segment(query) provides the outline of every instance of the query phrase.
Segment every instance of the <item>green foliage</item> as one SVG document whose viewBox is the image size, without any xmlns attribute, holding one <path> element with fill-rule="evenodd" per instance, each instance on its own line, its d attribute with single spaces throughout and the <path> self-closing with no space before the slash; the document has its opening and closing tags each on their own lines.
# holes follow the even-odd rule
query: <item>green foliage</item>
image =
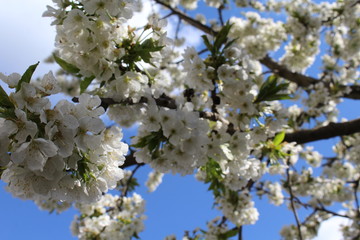
<svg viewBox="0 0 360 240">
<path fill-rule="evenodd" d="M 54 54 L 53 55 L 53 56 L 55 60 L 64 71 L 70 74 L 72 74 L 80 78 L 80 94 L 85 92 L 88 87 L 92 82 L 95 78 L 95 76 L 85 77 L 83 79 L 81 74 L 79 74 L 80 69 L 78 68 L 74 65 L 67 62 Z"/>
<path fill-rule="evenodd" d="M 22 83 L 27 82 L 25 83 L 29 83 L 33 74 L 37 67 L 39 63 L 38 61 L 37 63 L 28 67 L 28 68 L 22 76 L 18 83 L 17 87 L 16 88 L 16 92 L 18 92 L 21 88 Z"/>
<path fill-rule="evenodd" d="M 212 56 L 220 55 L 223 52 L 221 51 L 220 51 L 222 47 L 227 41 L 229 32 L 233 24 L 229 24 L 228 21 L 224 27 L 216 34 L 213 44 L 211 43 L 206 35 L 202 35 L 203 41 L 204 39 L 204 43 L 209 51 L 211 52 Z M 229 47 L 236 39 L 234 39 L 226 44 L 223 49 L 223 50 Z"/>
<path fill-rule="evenodd" d="M 95 76 L 89 76 L 91 77 L 86 77 L 82 80 L 80 82 L 80 94 L 83 93 L 95 78 Z"/>
<path fill-rule="evenodd" d="M 156 132 L 152 132 L 148 135 L 140 138 L 138 142 L 137 143 L 132 145 L 132 147 L 139 148 L 143 148 L 147 146 L 149 151 L 152 155 L 152 158 L 156 158 L 158 153 L 160 149 L 163 144 L 168 142 L 168 140 L 163 134 L 163 132 L 161 128 L 160 130 Z"/>
<path fill-rule="evenodd" d="M 135 177 L 134 176 L 126 182 L 127 188 L 127 192 L 132 192 L 134 191 L 136 187 L 140 186 L 140 185 Z"/>
<path fill-rule="evenodd" d="M 67 62 L 54 54 L 53 55 L 54 59 L 64 71 L 70 74 L 77 74 L 80 70 L 80 69 L 73 65 Z"/>
<path fill-rule="evenodd" d="M 268 155 L 270 162 L 270 164 L 278 164 L 278 160 L 281 159 L 285 159 L 290 155 L 282 151 L 283 141 L 285 138 L 285 133 L 286 132 L 282 131 L 275 136 L 273 140 L 269 140 L 265 146 L 265 148 L 263 152 L 266 155 Z"/>
<path fill-rule="evenodd" d="M 0 108 L 9 109 L 14 109 L 14 105 L 11 101 L 9 97 L 3 88 L 0 85 Z"/>
<path fill-rule="evenodd" d="M 283 132 L 278 133 L 275 137 L 273 141 L 273 143 L 275 146 L 279 146 L 283 141 L 285 138 L 285 131 L 281 131 Z"/>
<path fill-rule="evenodd" d="M 134 45 L 133 43 L 124 41 L 123 44 L 126 46 L 122 46 L 129 50 L 128 51 L 127 54 L 118 61 L 120 63 L 124 63 L 128 65 L 130 69 L 130 70 L 134 70 L 136 65 L 134 64 L 139 61 L 143 60 L 144 62 L 156 67 L 151 61 L 151 52 L 156 52 L 161 50 L 164 46 L 158 46 L 158 41 L 154 41 L 153 39 L 146 39 L 145 41 L 141 42 L 136 42 Z"/>
<path fill-rule="evenodd" d="M 82 156 L 84 157 L 78 161 L 77 164 L 77 169 L 74 173 L 75 177 L 86 183 L 87 183 L 93 179 L 95 179 L 96 178 L 92 172 L 89 166 L 91 163 L 87 158 L 86 156 Z"/>
<path fill-rule="evenodd" d="M 227 240 L 232 237 L 236 236 L 238 233 L 238 228 L 234 228 L 229 230 L 225 233 L 221 234 L 218 235 L 218 240 Z"/>
<path fill-rule="evenodd" d="M 201 167 L 201 171 L 205 171 L 206 175 L 205 183 L 210 183 L 208 190 L 213 192 L 215 198 L 216 197 L 221 196 L 225 191 L 225 186 L 222 182 L 223 178 L 224 178 L 222 170 L 218 162 L 211 158 L 210 157 L 205 166 Z"/>
<path fill-rule="evenodd" d="M 267 78 L 267 79 L 262 85 L 260 88 L 259 93 L 255 101 L 253 102 L 258 103 L 264 101 L 283 100 L 287 99 L 291 99 L 291 97 L 287 94 L 283 94 L 279 92 L 286 90 L 288 88 L 289 84 L 290 83 L 278 83 L 279 79 L 276 75 L 272 75 Z"/>
</svg>

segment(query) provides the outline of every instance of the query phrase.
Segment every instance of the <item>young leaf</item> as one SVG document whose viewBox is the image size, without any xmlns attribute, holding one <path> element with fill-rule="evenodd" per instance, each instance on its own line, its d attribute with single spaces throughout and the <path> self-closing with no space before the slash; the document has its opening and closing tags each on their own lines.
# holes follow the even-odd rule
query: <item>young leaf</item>
<svg viewBox="0 0 360 240">
<path fill-rule="evenodd" d="M 89 76 L 91 77 L 87 77 L 82 80 L 81 79 L 80 86 L 80 94 L 83 93 L 95 78 L 95 76 Z"/>
<path fill-rule="evenodd" d="M 164 47 L 162 46 L 156 46 L 155 44 L 156 42 L 152 39 L 147 39 L 141 44 L 134 47 L 133 51 L 136 55 L 140 56 L 143 61 L 147 63 L 151 64 L 151 62 L 150 60 L 152 56 L 151 56 L 150 52 L 155 52 L 159 51 Z"/>
<path fill-rule="evenodd" d="M 279 92 L 280 92 L 287 89 L 289 85 L 288 83 L 282 83 L 278 84 L 278 77 L 274 75 L 272 75 L 268 77 L 268 78 L 262 85 L 260 88 L 259 93 L 254 103 L 258 103 L 264 101 L 282 100 L 287 99 L 291 99 L 291 97 L 287 94 L 279 94 Z"/>
<path fill-rule="evenodd" d="M 214 48 L 215 48 L 217 52 L 221 47 L 227 40 L 228 34 L 233 24 L 231 24 L 227 23 L 220 31 L 216 36 L 214 44 Z"/>
<path fill-rule="evenodd" d="M 239 231 L 238 232 L 238 228 L 236 228 L 228 230 L 226 233 L 221 234 L 217 237 L 219 237 L 219 239 L 223 239 L 226 240 L 232 237 L 237 235 Z"/>
<path fill-rule="evenodd" d="M 67 62 L 54 54 L 53 55 L 53 56 L 55 60 L 63 70 L 69 73 L 75 74 L 79 72 L 80 70 L 80 69 L 73 65 Z"/>
<path fill-rule="evenodd" d="M 0 86 L 0 107 L 9 108 L 14 108 L 14 106 L 4 89 Z"/>
<path fill-rule="evenodd" d="M 37 67 L 39 63 L 38 61 L 37 63 L 28 67 L 28 68 L 22 76 L 18 83 L 17 87 L 16 88 L 16 92 L 18 92 L 20 90 L 22 83 L 27 82 L 25 83 L 29 83 L 33 74 Z"/>
<path fill-rule="evenodd" d="M 273 144 L 276 146 L 280 145 L 284 139 L 285 137 L 285 131 L 281 131 L 283 132 L 278 133 L 275 137 L 273 141 Z"/>
<path fill-rule="evenodd" d="M 209 51 L 213 54 L 214 54 L 214 49 L 212 45 L 206 35 L 202 35 L 201 37 L 203 38 L 204 42 L 204 43 Z"/>
</svg>

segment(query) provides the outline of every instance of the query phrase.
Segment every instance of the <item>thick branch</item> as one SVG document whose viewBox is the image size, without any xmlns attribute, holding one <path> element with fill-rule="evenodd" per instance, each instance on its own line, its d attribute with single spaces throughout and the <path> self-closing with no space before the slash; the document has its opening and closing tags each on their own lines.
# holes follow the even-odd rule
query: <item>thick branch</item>
<svg viewBox="0 0 360 240">
<path fill-rule="evenodd" d="M 290 71 L 286 66 L 282 65 L 281 65 L 275 61 L 270 57 L 267 54 L 265 57 L 259 60 L 260 62 L 268 68 L 274 73 L 287 80 L 295 83 L 299 86 L 303 87 L 307 87 L 313 84 L 319 83 L 320 81 L 318 79 L 295 72 Z M 342 97 L 353 99 L 360 99 L 360 86 L 352 85 L 354 86 L 350 86 L 351 91 L 349 93 L 345 93 Z M 341 86 L 339 87 L 345 89 L 346 86 Z"/>
<path fill-rule="evenodd" d="M 132 151 L 126 156 L 124 164 L 121 166 L 119 166 L 123 169 L 131 166 L 138 165 L 144 165 L 144 163 L 140 163 L 140 164 L 136 162 L 136 159 L 134 155 L 134 151 Z"/>
<path fill-rule="evenodd" d="M 114 99 L 110 98 L 101 98 L 101 104 L 100 106 L 104 108 L 106 110 L 110 105 L 121 104 L 126 105 L 130 105 L 146 103 L 149 101 L 146 97 L 141 97 L 139 101 L 140 102 L 135 102 L 130 98 L 119 101 L 115 101 Z M 162 107 L 166 107 L 170 109 L 176 109 L 177 107 L 174 99 L 173 99 L 165 94 L 163 94 L 158 98 L 154 98 L 155 101 L 158 106 Z M 74 102 L 79 102 L 79 98 L 75 97 L 71 100 Z"/>
<path fill-rule="evenodd" d="M 275 73 L 281 77 L 293 82 L 297 83 L 297 85 L 303 87 L 307 87 L 318 82 L 320 82 L 316 79 L 299 73 L 293 72 L 291 71 L 284 66 L 279 64 L 270 57 L 267 54 L 265 57 L 259 60 L 262 64 L 269 68 L 273 73 Z"/>
<path fill-rule="evenodd" d="M 348 135 L 360 132 L 360 119 L 356 119 L 351 121 L 339 123 L 331 123 L 326 126 L 313 129 L 306 130 L 302 130 L 292 133 L 286 134 L 284 141 L 289 142 L 296 142 L 299 144 L 307 143 L 310 142 L 320 140 L 341 136 Z"/>
</svg>

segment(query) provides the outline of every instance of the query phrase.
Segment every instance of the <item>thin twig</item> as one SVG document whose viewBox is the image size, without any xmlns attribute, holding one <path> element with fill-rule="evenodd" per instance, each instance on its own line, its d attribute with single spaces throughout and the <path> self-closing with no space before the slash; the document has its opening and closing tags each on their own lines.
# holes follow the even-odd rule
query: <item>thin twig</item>
<svg viewBox="0 0 360 240">
<path fill-rule="evenodd" d="M 142 164 L 138 164 L 132 172 L 130 176 L 126 182 L 126 184 L 124 188 L 120 197 L 120 202 L 118 206 L 119 209 L 121 209 L 123 203 L 123 199 L 126 195 L 127 196 L 129 189 L 129 185 L 131 182 L 133 178 L 133 177 L 138 169 L 142 166 L 144 165 Z"/>
<path fill-rule="evenodd" d="M 192 18 L 178 10 L 170 6 L 170 5 L 159 0 L 153 0 L 157 3 L 165 7 L 171 11 L 174 14 L 178 15 L 181 19 L 185 21 L 192 26 L 202 31 L 211 35 L 215 35 L 216 33 L 213 29 Z"/>
<path fill-rule="evenodd" d="M 356 211 L 357 213 L 357 215 L 360 219 L 360 208 L 358 194 L 357 194 L 359 186 L 360 181 L 360 177 L 353 185 L 353 190 L 355 202 L 355 206 L 357 211 Z"/>
<path fill-rule="evenodd" d="M 294 199 L 294 195 L 292 191 L 289 169 L 289 167 L 286 171 L 287 179 L 288 188 L 290 196 L 290 203 L 293 214 L 296 222 L 297 228 L 298 230 L 299 240 L 303 240 L 303 237 L 301 231 L 301 225 L 295 206 Z"/>
<path fill-rule="evenodd" d="M 178 39 L 179 31 L 180 33 L 180 28 L 182 20 L 179 16 L 178 18 L 178 22 L 176 28 L 175 35 L 175 39 Z"/>
<path fill-rule="evenodd" d="M 218 10 L 219 19 L 221 26 L 225 26 L 224 25 L 223 15 L 222 12 L 224 8 L 224 7 L 223 3 L 217 10 Z"/>
</svg>

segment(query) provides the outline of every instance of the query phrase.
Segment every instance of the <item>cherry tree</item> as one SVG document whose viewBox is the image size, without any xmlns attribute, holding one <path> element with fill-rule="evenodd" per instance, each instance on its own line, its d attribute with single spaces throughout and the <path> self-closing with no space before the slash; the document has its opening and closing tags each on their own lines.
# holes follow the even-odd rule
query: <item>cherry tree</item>
<svg viewBox="0 0 360 240">
<path fill-rule="evenodd" d="M 7 184 L 7 189 L 13 196 L 34 201 L 41 209 L 61 212 L 74 205 L 80 212 L 71 225 L 72 233 L 80 239 L 136 239 L 144 228 L 145 201 L 137 192 L 136 171 L 146 164 L 153 169 L 146 184 L 150 192 L 155 191 L 165 174 L 193 175 L 207 186 L 212 193 L 215 208 L 219 209 L 222 215 L 207 222 L 207 228 L 184 231 L 184 239 L 242 239 L 242 232 L 246 225 L 255 224 L 261 215 L 255 206 L 254 199 L 264 197 L 273 205 L 287 205 L 293 216 L 293 222 L 279 230 L 282 239 L 311 239 L 316 236 L 321 223 L 335 215 L 349 220 L 349 224 L 340 226 L 344 239 L 360 239 L 359 183 L 360 179 L 360 120 L 339 118 L 338 104 L 349 99 L 360 99 L 360 88 L 358 84 L 360 59 L 360 0 L 322 2 L 306 0 L 277 1 L 231 0 L 152 0 L 147 24 L 139 26 L 131 22 L 134 13 L 142 11 L 142 0 L 53 0 L 53 6 L 48 6 L 43 16 L 52 18 L 52 24 L 56 30 L 55 49 L 50 58 L 62 68 L 55 75 L 51 72 L 38 79 L 31 78 L 39 63 L 30 66 L 24 73 L 0 74 L 0 78 L 10 91 L 0 88 L 0 179 Z M 202 48 L 194 48 L 179 31 L 184 25 L 202 32 Z M 324 156 L 312 146 L 312 142 L 329 138 L 337 139 L 332 156 Z M 123 142 L 122 127 L 137 125 L 137 132 L 129 145 Z M 58 92 L 72 97 L 72 101 L 62 100 L 52 106 L 49 99 Z M 176 30 L 170 35 L 167 30 L 167 20 L 176 21 Z M 105 115 L 116 124 L 109 125 L 102 119 Z M 309 214 L 304 218 L 297 214 L 305 208 Z M 207 19 L 213 9 L 218 14 L 212 19 Z M 338 203 L 342 205 L 336 212 L 332 207 Z M 119 194 L 113 195 L 107 192 L 115 189 Z M 234 8 L 240 13 L 232 16 Z M 177 238 L 169 235 L 166 240 Z"/>
</svg>

